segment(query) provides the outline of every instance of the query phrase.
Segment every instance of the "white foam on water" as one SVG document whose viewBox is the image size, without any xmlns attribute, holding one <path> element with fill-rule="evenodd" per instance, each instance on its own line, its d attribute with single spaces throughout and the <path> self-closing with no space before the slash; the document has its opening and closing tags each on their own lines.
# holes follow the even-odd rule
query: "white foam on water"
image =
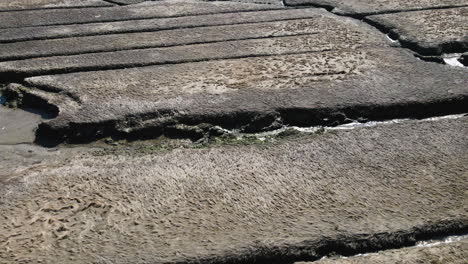
<svg viewBox="0 0 468 264">
<path fill-rule="evenodd" d="M 292 126 L 286 126 L 275 130 L 264 132 L 252 134 L 246 133 L 242 133 L 237 130 L 229 130 L 218 127 L 220 129 L 229 134 L 235 135 L 237 139 L 241 139 L 245 137 L 255 137 L 260 140 L 263 141 L 267 140 L 270 137 L 275 136 L 283 132 L 290 130 L 294 130 L 303 133 L 314 133 L 326 131 L 347 130 L 351 130 L 359 128 L 372 127 L 383 125 L 398 124 L 413 121 L 422 122 L 426 122 L 444 120 L 456 119 L 461 118 L 468 115 L 468 113 L 464 113 L 462 114 L 458 114 L 442 116 L 426 118 L 424 119 L 411 119 L 407 118 L 403 119 L 395 119 L 384 121 L 353 122 L 333 127 L 321 126 L 304 127 Z"/>
<path fill-rule="evenodd" d="M 456 236 L 450 236 L 443 238 L 417 242 L 415 246 L 400 248 L 403 249 L 408 249 L 420 247 L 432 247 L 440 245 L 453 243 L 468 239 L 468 235 L 460 235 Z M 362 253 L 351 256 L 341 256 L 329 257 L 325 256 L 320 259 L 321 260 L 336 258 L 341 259 L 345 259 L 357 257 L 362 257 L 376 255 L 380 254 L 381 252 L 385 252 L 385 250 L 382 250 L 384 251 L 369 253 Z M 388 249 L 391 250 L 393 249 Z"/>
<path fill-rule="evenodd" d="M 456 58 L 445 58 L 443 59 L 446 64 L 451 66 L 460 67 L 466 67 Z"/>
<path fill-rule="evenodd" d="M 462 54 L 455 53 L 453 54 L 443 54 L 442 57 L 443 61 L 448 65 L 456 67 L 465 67 L 466 69 L 466 66 L 462 64 L 459 60 L 461 58 Z"/>
<path fill-rule="evenodd" d="M 416 246 L 417 247 L 431 247 L 440 245 L 444 244 L 448 244 L 458 242 L 462 240 L 468 239 L 468 235 L 462 235 L 458 236 L 450 236 L 443 239 L 435 240 L 422 241 L 417 243 Z"/>
<path fill-rule="evenodd" d="M 395 43 L 399 41 L 395 39 L 392 39 L 388 34 L 386 35 L 387 39 L 388 39 L 393 43 Z"/>
</svg>

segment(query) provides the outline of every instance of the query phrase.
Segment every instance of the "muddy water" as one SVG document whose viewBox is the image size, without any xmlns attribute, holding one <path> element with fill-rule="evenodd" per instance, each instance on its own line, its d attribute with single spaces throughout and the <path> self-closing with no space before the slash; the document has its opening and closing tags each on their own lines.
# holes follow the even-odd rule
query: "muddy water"
<svg viewBox="0 0 468 264">
<path fill-rule="evenodd" d="M 0 145 L 9 145 L 25 143 L 33 143 L 35 136 L 35 131 L 40 122 L 41 122 L 45 119 L 40 115 L 32 112 L 19 109 L 14 109 L 8 108 L 3 105 L 4 103 L 5 101 L 3 97 L 0 97 L 0 101 L 2 105 L 0 105 Z"/>
</svg>

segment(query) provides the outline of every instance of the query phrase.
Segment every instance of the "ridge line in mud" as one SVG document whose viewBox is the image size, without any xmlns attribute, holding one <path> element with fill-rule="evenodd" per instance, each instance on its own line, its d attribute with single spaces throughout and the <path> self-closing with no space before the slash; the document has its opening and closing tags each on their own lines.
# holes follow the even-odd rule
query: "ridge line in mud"
<svg viewBox="0 0 468 264">
<path fill-rule="evenodd" d="M 298 33 L 280 36 L 265 36 L 253 37 L 235 38 L 219 40 L 203 41 L 197 41 L 189 42 L 181 44 L 163 45 L 145 45 L 133 47 L 128 47 L 109 49 L 101 49 L 85 51 L 74 52 L 68 53 L 56 53 L 42 54 L 22 56 L 17 56 L 3 57 L 0 62 L 16 61 L 25 60 L 39 58 L 47 58 L 61 56 L 68 56 L 90 54 L 97 53 L 101 53 L 123 51 L 140 50 L 156 48 L 163 48 L 176 47 L 187 46 L 191 45 L 204 44 L 221 43 L 231 41 L 256 40 L 275 38 L 288 37 L 300 36 L 305 35 L 314 35 L 318 33 L 313 32 L 311 33 Z"/>
<path fill-rule="evenodd" d="M 314 17 L 305 17 L 281 18 L 273 18 L 259 21 L 245 22 L 223 23 L 222 21 L 218 24 L 206 24 L 183 26 L 173 26 L 165 28 L 157 29 L 125 30 L 104 32 L 92 33 L 87 33 L 61 36 L 53 37 L 38 37 L 26 38 L 30 36 L 27 36 L 22 39 L 4 40 L 0 40 L 0 44 L 18 43 L 28 41 L 44 40 L 63 39 L 96 36 L 101 36 L 122 34 L 141 33 L 155 32 L 175 30 L 182 29 L 191 29 L 220 26 L 241 25 L 256 24 L 260 23 L 277 22 L 294 20 L 305 19 L 310 19 Z M 284 12 L 290 9 L 273 9 L 271 10 L 266 10 L 252 11 L 255 12 Z M 188 17 L 204 16 L 205 15 L 189 15 Z M 235 14 L 239 12 L 233 12 L 231 13 L 224 13 L 227 14 Z M 117 23 L 122 21 L 115 21 L 113 22 L 107 22 L 110 23 Z M 218 14 L 209 14 L 205 16 L 217 15 Z M 50 27 L 61 26 L 59 25 L 54 25 Z M 158 19 L 167 19 L 165 18 L 155 18 Z M 48 27 L 50 26 L 42 26 L 44 27 Z M 102 23 L 99 22 L 95 24 Z"/>
<path fill-rule="evenodd" d="M 165 18 L 175 18 L 208 15 L 240 13 L 245 13 L 266 11 L 285 10 L 280 8 L 275 8 L 264 8 L 244 10 L 240 10 L 234 11 L 233 10 L 214 12 L 210 12 L 195 14 L 191 14 L 168 16 L 160 16 L 138 17 L 122 19 L 112 19 L 92 21 L 77 22 L 67 23 L 44 24 L 24 26 L 20 26 L 0 27 L 0 29 L 16 29 L 27 28 L 42 27 L 55 26 L 78 25 L 82 25 L 98 23 L 120 22 L 140 20 L 147 20 Z M 105 7 L 97 7 L 100 8 L 115 8 L 111 6 Z M 44 9 L 42 10 L 38 10 L 37 11 L 50 10 L 48 9 Z M 35 12 L 36 10 L 30 10 Z M 13 12 L 18 12 L 17 10 Z"/>
<path fill-rule="evenodd" d="M 119 65 L 83 66 L 71 67 L 67 69 L 49 70 L 27 73 L 16 71 L 3 71 L 4 75 L 9 77 L 6 81 L 0 78 L 0 82 L 9 83 L 15 83 L 15 82 L 27 85 L 25 79 L 33 77 L 48 75 L 52 75 L 73 73 L 77 73 L 97 71 L 107 71 L 123 69 L 147 67 L 147 66 L 170 65 L 203 62 L 230 60 L 236 60 L 252 58 L 257 58 L 281 56 L 294 55 L 309 54 L 332 51 L 345 50 L 348 49 L 323 49 L 325 50 L 313 51 L 307 51 L 289 52 L 265 54 L 252 54 L 237 56 L 226 56 L 215 58 L 191 59 L 182 59 L 178 61 L 168 61 L 145 63 L 123 63 Z M 291 37 L 289 36 L 279 36 L 274 38 Z M 192 45 L 202 45 L 206 43 L 194 44 Z M 87 53 L 90 54 L 100 54 L 98 53 Z M 312 34 L 304 34 L 307 35 L 314 35 Z M 42 88 L 40 87 L 34 87 L 37 88 Z"/>
</svg>

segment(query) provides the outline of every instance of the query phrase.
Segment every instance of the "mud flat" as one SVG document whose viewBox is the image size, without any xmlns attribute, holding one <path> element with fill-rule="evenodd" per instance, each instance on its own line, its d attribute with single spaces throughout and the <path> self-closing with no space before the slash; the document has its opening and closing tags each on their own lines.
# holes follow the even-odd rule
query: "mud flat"
<svg viewBox="0 0 468 264">
<path fill-rule="evenodd" d="M 433 261 L 436 254 L 450 262 L 465 258 L 465 240 L 439 247 L 409 248 L 422 241 L 468 233 L 468 195 L 468 69 L 420 60 L 421 55 L 401 39 L 405 36 L 419 44 L 439 48 L 448 43 L 465 43 L 464 16 L 466 1 L 323 1 L 303 1 L 309 8 L 288 8 L 274 4 L 190 1 L 122 1 L 109 7 L 47 8 L 39 6 L 0 11 L 0 86 L 7 104 L 46 113 L 50 120 L 41 120 L 18 109 L 0 109 L 0 263 L 221 263 L 228 264 L 245 263 L 280 264 L 302 261 L 331 261 L 333 256 L 355 256 L 348 260 L 383 262 L 420 259 Z M 466 62 L 463 51 L 448 55 L 432 54 L 433 60 L 444 58 L 456 66 Z M 390 31 L 401 40 L 392 42 L 385 34 Z M 345 6 L 349 13 L 337 12 Z M 311 7 L 325 5 L 328 10 Z M 31 5 L 46 1 L 30 1 Z"/>
<path fill-rule="evenodd" d="M 309 12 L 309 19 L 300 19 L 302 14 L 293 11 L 284 13 L 290 17 L 285 21 L 259 22 L 258 20 L 253 23 L 218 26 L 169 30 L 155 33 L 151 32 L 120 34 L 112 34 L 100 36 L 91 36 L 61 39 L 28 41 L 16 43 L 0 44 L 0 60 L 9 60 L 62 55 L 73 55 L 78 54 L 160 47 L 166 47 L 204 43 L 221 42 L 233 40 L 269 38 L 298 35 L 315 34 L 321 46 L 325 45 L 324 41 L 331 41 L 340 47 L 339 39 L 349 45 L 364 43 L 364 39 L 360 38 L 365 36 L 371 38 L 367 45 L 372 45 L 379 40 L 376 33 L 357 28 L 358 23 L 351 23 L 352 27 L 346 24 L 347 20 L 341 21 L 324 12 L 317 11 Z M 327 35 L 327 33 L 337 33 L 337 36 Z M 258 13 L 250 13 L 251 17 L 255 17 Z M 332 25 L 338 27 L 333 29 Z M 231 42 L 224 45 L 229 46 Z M 339 29 L 344 31 L 339 33 Z M 349 36 L 346 34 L 354 34 Z"/>
<path fill-rule="evenodd" d="M 149 2 L 145 4 L 122 6 L 80 9 L 68 9 L 38 10 L 14 12 L 4 12 L 0 13 L 0 29 L 36 26 L 65 25 L 118 21 L 170 17 L 209 14 L 263 10 L 268 10 L 282 8 L 270 5 L 263 5 L 247 4 L 227 2 L 213 2 L 209 3 L 198 1 L 165 1 Z"/>
<path fill-rule="evenodd" d="M 187 20 L 188 25 L 196 26 L 197 28 L 176 29 L 157 32 L 118 34 L 47 40 L 38 40 L 0 45 L 0 50 L 6 51 L 2 59 L 22 59 L 30 57 L 45 57 L 24 60 L 0 62 L 0 78 L 10 80 L 36 75 L 119 68 L 161 64 L 169 64 L 200 61 L 280 55 L 300 53 L 316 53 L 334 50 L 357 49 L 379 47 L 388 47 L 389 42 L 379 34 L 366 25 L 349 19 L 338 20 L 332 15 L 322 10 L 277 10 L 273 11 L 249 12 L 234 16 L 226 16 L 223 22 L 228 25 L 204 27 L 203 23 L 214 16 L 220 19 L 221 15 L 198 16 L 199 20 Z M 263 22 L 270 20 L 273 14 L 275 21 Z"/>
<path fill-rule="evenodd" d="M 0 77 L 9 82 L 19 80 L 23 85 L 10 84 L 7 89 L 13 95 L 10 100 L 15 100 L 15 94 L 42 102 L 59 113 L 58 117 L 39 126 L 38 137 L 71 142 L 89 141 L 108 136 L 158 137 L 169 126 L 181 124 L 195 126 L 204 123 L 250 132 L 255 132 L 272 129 L 285 125 L 306 126 L 341 123 L 354 119 L 387 119 L 405 117 L 419 117 L 468 112 L 466 101 L 468 94 L 467 70 L 419 61 L 408 51 L 393 47 L 384 35 L 365 23 L 331 14 L 323 10 L 288 10 L 276 11 L 286 20 L 263 22 L 262 12 L 274 12 L 270 10 L 254 11 L 256 5 L 238 4 L 238 8 L 247 7 L 253 23 L 166 30 L 157 32 L 143 32 L 29 41 L 0 44 L 4 60 L 19 58 L 26 60 L 1 62 Z M 199 8 L 207 10 L 212 3 L 199 4 Z"/>
<path fill-rule="evenodd" d="M 329 254 L 351 255 L 382 249 L 413 245 L 418 240 L 467 231 L 466 197 L 468 162 L 467 117 L 457 119 L 399 124 L 306 136 L 271 145 L 229 146 L 200 149 L 182 149 L 145 155 L 85 152 L 72 158 L 44 158 L 42 165 L 19 165 L 17 175 L 4 185 L 0 203 L 2 235 L 0 257 L 8 263 L 16 262 L 79 263 L 105 260 L 114 263 L 180 263 L 209 263 L 245 261 L 250 262 L 275 263 L 318 259 Z"/>
</svg>

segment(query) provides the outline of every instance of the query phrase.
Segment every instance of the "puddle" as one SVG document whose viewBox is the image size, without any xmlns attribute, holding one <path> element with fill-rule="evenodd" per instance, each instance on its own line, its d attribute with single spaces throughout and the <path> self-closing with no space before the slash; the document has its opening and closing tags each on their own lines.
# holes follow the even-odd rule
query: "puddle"
<svg viewBox="0 0 468 264">
<path fill-rule="evenodd" d="M 13 109 L 5 107 L 0 105 L 0 145 L 9 145 L 25 143 L 32 143 L 35 138 L 35 131 L 38 125 L 44 120 L 42 116 L 34 113 L 19 109 Z M 1 102 L 4 104 L 4 97 Z"/>
<path fill-rule="evenodd" d="M 443 61 L 448 65 L 456 67 L 466 67 L 461 61 L 462 54 L 443 54 L 442 57 Z"/>
</svg>

